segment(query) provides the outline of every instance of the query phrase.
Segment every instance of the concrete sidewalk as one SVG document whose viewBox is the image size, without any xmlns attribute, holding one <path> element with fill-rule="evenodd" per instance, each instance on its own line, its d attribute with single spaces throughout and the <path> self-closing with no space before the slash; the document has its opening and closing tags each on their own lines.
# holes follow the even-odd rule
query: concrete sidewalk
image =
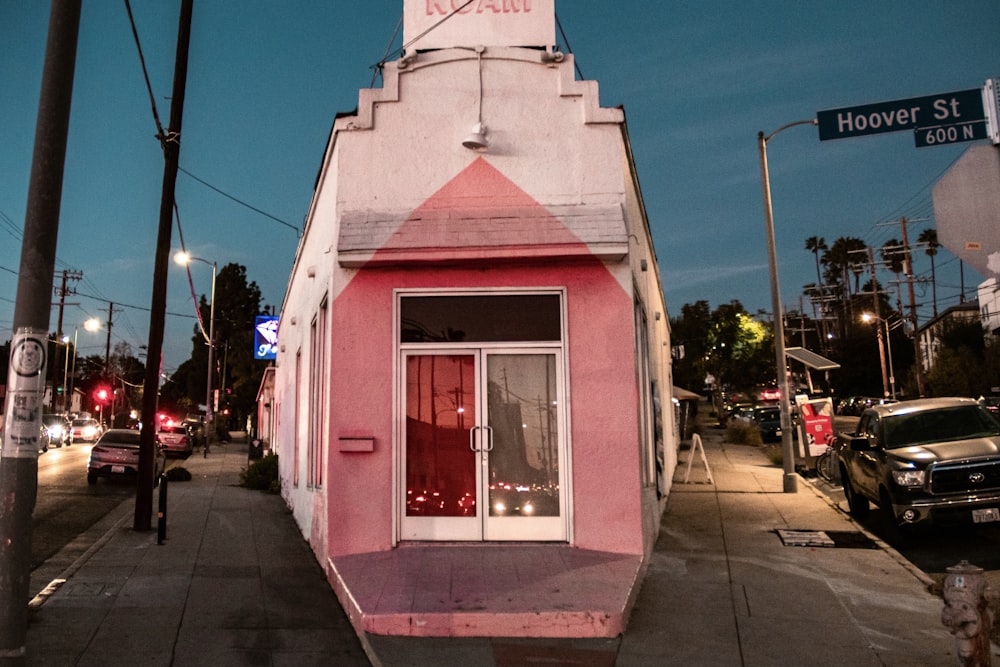
<svg viewBox="0 0 1000 667">
<path fill-rule="evenodd" d="M 953 640 L 940 623 L 941 601 L 927 592 L 925 580 L 892 550 L 867 536 L 804 479 L 795 494 L 782 493 L 782 469 L 771 464 L 759 448 L 722 443 L 721 430 L 711 429 L 702 439 L 715 484 L 708 484 L 700 459 L 696 460 L 689 484 L 681 484 L 689 451 L 683 451 L 658 541 L 625 634 L 615 639 L 567 640 L 553 639 L 357 637 L 281 498 L 238 486 L 239 471 L 247 465 L 245 444 L 217 445 L 206 459 L 198 453 L 183 463 L 195 479 L 169 484 L 167 542 L 158 546 L 156 531 L 137 533 L 131 530 L 132 503 L 127 501 L 116 513 L 120 517 L 103 538 L 64 573 L 66 579 L 33 615 L 29 627 L 27 665 L 337 665 L 459 665 L 718 666 L 949 666 L 957 663 Z M 835 547 L 788 546 L 803 537 L 834 537 Z M 814 532 L 778 534 L 779 529 Z"/>
<path fill-rule="evenodd" d="M 281 497 L 239 487 L 239 473 L 247 464 L 247 446 L 243 443 L 214 444 L 207 458 L 198 451 L 180 464 L 193 474 L 190 482 L 169 482 L 166 541 L 158 545 L 155 516 L 151 532 L 132 531 L 133 501 L 124 502 L 114 513 L 111 529 L 60 577 L 67 580 L 30 616 L 26 664 L 59 666 L 278 665 L 369 665 L 360 643 Z"/>
</svg>

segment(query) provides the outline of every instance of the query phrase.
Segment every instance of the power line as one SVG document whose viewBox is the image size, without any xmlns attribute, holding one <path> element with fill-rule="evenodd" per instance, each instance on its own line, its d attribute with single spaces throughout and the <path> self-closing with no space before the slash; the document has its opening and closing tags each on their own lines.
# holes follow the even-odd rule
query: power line
<svg viewBox="0 0 1000 667">
<path fill-rule="evenodd" d="M 187 170 L 182 167 L 178 167 L 178 170 L 198 182 L 219 194 L 261 215 L 287 227 L 295 231 L 299 237 L 301 233 L 299 228 L 236 197 L 215 186 Z"/>
</svg>

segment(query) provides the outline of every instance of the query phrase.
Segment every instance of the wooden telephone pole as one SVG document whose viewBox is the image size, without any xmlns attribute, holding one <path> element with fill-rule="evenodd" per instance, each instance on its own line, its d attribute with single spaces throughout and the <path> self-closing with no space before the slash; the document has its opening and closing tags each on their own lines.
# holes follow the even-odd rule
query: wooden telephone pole
<svg viewBox="0 0 1000 667">
<path fill-rule="evenodd" d="M 38 443 L 42 419 L 47 360 L 49 323 L 65 159 L 82 0 L 52 0 L 36 127 L 15 306 L 2 449 L 0 453 L 0 666 L 19 666 L 25 664 L 32 541 L 32 516 L 37 495 Z"/>
</svg>

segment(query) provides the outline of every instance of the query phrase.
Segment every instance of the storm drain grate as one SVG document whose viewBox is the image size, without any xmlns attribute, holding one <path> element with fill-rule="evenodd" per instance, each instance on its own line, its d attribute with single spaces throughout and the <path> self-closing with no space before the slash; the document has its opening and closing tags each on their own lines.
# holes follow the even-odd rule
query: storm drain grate
<svg viewBox="0 0 1000 667">
<path fill-rule="evenodd" d="M 837 548 L 873 549 L 878 548 L 874 541 L 862 533 L 855 531 L 838 531 L 777 529 L 776 532 L 785 546 Z"/>
</svg>

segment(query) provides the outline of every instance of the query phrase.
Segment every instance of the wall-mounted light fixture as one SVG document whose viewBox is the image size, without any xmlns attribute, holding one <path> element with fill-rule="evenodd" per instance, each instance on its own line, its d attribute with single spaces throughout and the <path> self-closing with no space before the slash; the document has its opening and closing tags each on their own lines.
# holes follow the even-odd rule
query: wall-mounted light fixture
<svg viewBox="0 0 1000 667">
<path fill-rule="evenodd" d="M 477 54 L 478 79 L 478 103 L 477 122 L 471 133 L 464 138 L 462 142 L 463 146 L 471 150 L 484 151 L 489 147 L 489 142 L 487 138 L 487 129 L 483 122 L 482 115 L 483 87 L 482 55 L 486 47 L 480 45 L 474 48 Z"/>
</svg>

